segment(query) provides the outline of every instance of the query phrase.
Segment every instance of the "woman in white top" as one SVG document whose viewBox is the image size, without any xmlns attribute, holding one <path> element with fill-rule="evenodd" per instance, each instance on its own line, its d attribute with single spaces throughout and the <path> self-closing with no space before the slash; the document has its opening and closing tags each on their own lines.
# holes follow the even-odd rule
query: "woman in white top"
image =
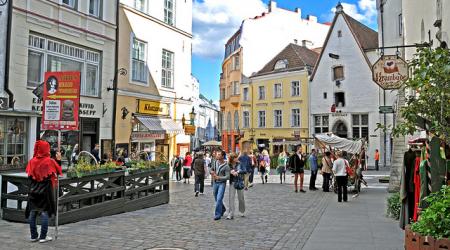
<svg viewBox="0 0 450 250">
<path fill-rule="evenodd" d="M 338 202 L 342 202 L 342 200 L 347 203 L 347 180 L 348 182 L 347 175 L 346 166 L 348 166 L 348 161 L 341 157 L 343 155 L 341 151 L 336 152 L 337 159 L 333 162 L 333 172 L 336 177 L 336 180 L 338 188 Z"/>
</svg>

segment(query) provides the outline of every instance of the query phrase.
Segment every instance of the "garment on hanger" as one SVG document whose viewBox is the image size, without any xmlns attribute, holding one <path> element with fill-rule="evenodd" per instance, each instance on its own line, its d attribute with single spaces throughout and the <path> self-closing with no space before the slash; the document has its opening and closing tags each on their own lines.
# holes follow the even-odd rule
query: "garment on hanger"
<svg viewBox="0 0 450 250">
<path fill-rule="evenodd" d="M 433 192 L 437 192 L 441 189 L 442 185 L 445 185 L 446 171 L 446 161 L 443 157 L 442 159 L 441 150 L 441 139 L 435 136 L 436 137 L 431 138 L 430 143 L 430 159 L 429 159 L 431 166 L 431 191 Z"/>
<path fill-rule="evenodd" d="M 420 180 L 420 171 L 419 173 L 421 159 L 420 154 L 421 153 L 417 154 L 416 155 L 414 173 L 414 183 L 415 187 L 414 200 L 414 210 L 413 221 L 417 221 L 418 217 L 418 212 L 420 197 L 420 189 L 421 185 Z"/>
</svg>

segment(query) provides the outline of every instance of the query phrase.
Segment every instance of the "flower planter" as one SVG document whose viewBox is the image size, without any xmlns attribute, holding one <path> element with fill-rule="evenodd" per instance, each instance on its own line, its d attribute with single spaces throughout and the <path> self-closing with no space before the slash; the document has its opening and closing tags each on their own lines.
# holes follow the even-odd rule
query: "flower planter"
<svg viewBox="0 0 450 250">
<path fill-rule="evenodd" d="M 408 250 L 450 250 L 450 240 L 447 238 L 440 239 L 436 240 L 434 237 L 430 236 L 424 236 L 418 233 L 413 232 L 410 228 L 410 225 L 407 225 L 405 229 L 405 249 Z"/>
</svg>

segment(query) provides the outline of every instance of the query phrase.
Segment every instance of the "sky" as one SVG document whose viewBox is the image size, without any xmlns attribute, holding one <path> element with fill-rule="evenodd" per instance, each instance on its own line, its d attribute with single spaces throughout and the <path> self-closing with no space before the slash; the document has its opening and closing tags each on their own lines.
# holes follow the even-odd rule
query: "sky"
<svg viewBox="0 0 450 250">
<path fill-rule="evenodd" d="M 259 15 L 267 9 L 267 4 L 270 0 L 194 0 L 193 9 L 193 42 L 192 73 L 200 82 L 200 92 L 206 97 L 215 101 L 219 101 L 219 79 L 224 52 L 224 45 L 230 36 L 235 33 L 244 19 Z M 331 22 L 334 15 L 334 8 L 337 4 L 338 0 L 277 0 L 277 7 L 292 10 L 296 8 L 300 8 L 302 13 L 302 18 L 306 18 L 306 15 L 312 15 L 317 16 L 319 22 Z M 345 0 L 341 2 L 345 12 L 359 21 L 374 29 L 377 28 L 376 20 L 377 20 L 376 0 Z"/>
</svg>

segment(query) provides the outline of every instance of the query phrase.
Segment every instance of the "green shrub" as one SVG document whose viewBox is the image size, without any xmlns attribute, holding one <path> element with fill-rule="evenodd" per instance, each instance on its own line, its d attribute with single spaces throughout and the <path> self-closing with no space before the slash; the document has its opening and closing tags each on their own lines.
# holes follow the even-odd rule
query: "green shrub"
<svg viewBox="0 0 450 250">
<path fill-rule="evenodd" d="M 400 198 L 399 192 L 395 193 L 394 193 L 389 197 L 387 199 L 387 216 L 388 216 L 396 220 L 399 220 L 400 216 L 400 211 L 401 207 Z"/>
<path fill-rule="evenodd" d="M 444 238 L 449 238 L 450 234 L 450 186 L 443 186 L 439 192 L 434 193 L 424 199 L 429 206 L 423 210 L 417 222 L 413 223 L 411 227 L 411 230 L 426 236 L 432 236 L 437 239 Z"/>
</svg>

